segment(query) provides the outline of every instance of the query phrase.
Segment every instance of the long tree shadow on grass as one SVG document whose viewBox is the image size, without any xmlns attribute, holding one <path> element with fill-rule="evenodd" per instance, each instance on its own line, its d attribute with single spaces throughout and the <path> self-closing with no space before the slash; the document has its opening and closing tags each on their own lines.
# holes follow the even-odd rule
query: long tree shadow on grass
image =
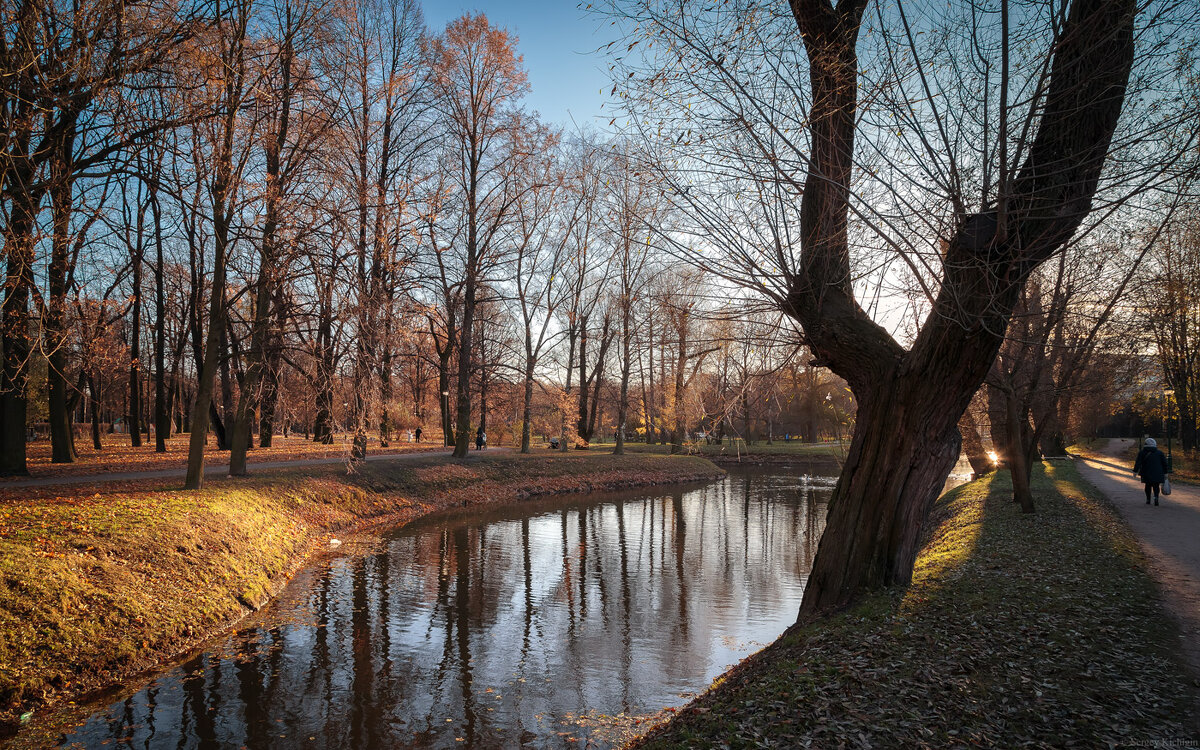
<svg viewBox="0 0 1200 750">
<path fill-rule="evenodd" d="M 1136 542 L 1103 499 L 1086 494 L 1074 466 L 1059 464 L 1035 470 L 1034 487 L 1038 513 L 1024 516 L 1011 501 L 1011 483 L 1004 472 L 952 490 L 937 503 L 912 585 L 905 593 L 882 592 L 836 618 L 795 630 L 740 665 L 675 719 L 643 741 L 644 747 L 950 747 L 1100 747 L 1162 744 L 1187 747 L 1198 739 L 1187 718 L 1192 689 L 1173 645 L 1179 634 L 1158 603 L 1155 586 L 1145 571 Z"/>
</svg>

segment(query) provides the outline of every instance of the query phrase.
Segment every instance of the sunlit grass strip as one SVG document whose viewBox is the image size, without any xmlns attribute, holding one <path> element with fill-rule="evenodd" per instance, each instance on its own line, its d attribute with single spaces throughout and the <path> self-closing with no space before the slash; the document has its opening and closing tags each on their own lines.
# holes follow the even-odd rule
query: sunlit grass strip
<svg viewBox="0 0 1200 750">
<path fill-rule="evenodd" d="M 1179 635 L 1161 606 L 1130 533 L 1105 502 L 1086 491 L 1073 465 L 1056 462 L 1051 469 L 1035 471 L 1036 515 L 1023 515 L 1011 501 L 1011 484 L 1004 472 L 948 493 L 935 508 L 935 521 L 908 592 L 880 592 L 841 616 L 793 631 L 746 661 L 644 744 L 654 748 L 735 747 L 1107 747 L 1171 743 L 1184 747 L 1198 738 L 1187 714 L 1192 687 L 1173 648 Z"/>
</svg>

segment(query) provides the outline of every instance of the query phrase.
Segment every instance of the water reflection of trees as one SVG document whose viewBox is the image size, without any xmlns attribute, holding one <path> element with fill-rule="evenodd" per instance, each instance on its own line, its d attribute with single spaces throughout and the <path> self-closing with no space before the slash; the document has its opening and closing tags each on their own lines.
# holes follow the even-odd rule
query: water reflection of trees
<svg viewBox="0 0 1200 750">
<path fill-rule="evenodd" d="M 645 710 L 679 702 L 679 693 L 698 690 L 746 651 L 728 643 L 771 640 L 791 622 L 814 552 L 824 509 L 816 486 L 793 477 L 743 476 L 690 492 L 572 505 L 534 514 L 520 508 L 421 527 L 394 537 L 381 555 L 333 560 L 286 622 L 245 635 L 225 654 L 205 654 L 92 720 L 79 737 L 86 745 L 99 738 L 129 738 L 136 747 L 238 746 L 286 748 L 295 744 L 358 747 L 492 746 L 553 736 L 554 718 L 588 709 L 609 713 Z"/>
</svg>

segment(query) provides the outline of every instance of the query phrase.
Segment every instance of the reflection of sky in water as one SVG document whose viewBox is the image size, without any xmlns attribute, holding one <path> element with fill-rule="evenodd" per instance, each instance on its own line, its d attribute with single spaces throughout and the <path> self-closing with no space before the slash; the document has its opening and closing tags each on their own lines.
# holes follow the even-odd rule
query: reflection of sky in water
<svg viewBox="0 0 1200 750">
<path fill-rule="evenodd" d="M 65 740 L 69 744 L 135 748 L 569 746 L 564 732 L 586 740 L 589 729 L 562 724 L 565 717 L 585 712 L 639 714 L 682 704 L 732 664 L 777 637 L 794 619 L 823 520 L 831 478 L 739 473 L 701 489 L 663 494 L 663 490 L 544 502 L 420 522 L 390 535 L 379 555 L 335 558 L 301 576 L 276 606 L 269 623 L 243 632 L 159 678 L 127 699 L 102 709 Z"/>
</svg>

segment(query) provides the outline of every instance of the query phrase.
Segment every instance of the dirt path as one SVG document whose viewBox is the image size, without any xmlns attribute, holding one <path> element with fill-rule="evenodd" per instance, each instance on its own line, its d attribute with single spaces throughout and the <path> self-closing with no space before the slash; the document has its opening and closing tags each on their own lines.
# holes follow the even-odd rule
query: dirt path
<svg viewBox="0 0 1200 750">
<path fill-rule="evenodd" d="M 0 484 L 0 490 L 17 487 L 39 487 L 60 485 L 91 484 L 161 478 L 185 478 L 187 467 L 174 467 L 169 469 L 114 473 L 100 473 L 81 475 L 8 480 Z M 250 473 L 272 469 L 339 464 L 348 461 L 345 457 L 305 459 L 285 461 L 248 462 Z M 410 452 L 367 456 L 369 463 L 413 460 L 435 456 L 448 456 L 450 452 L 432 451 L 416 451 Z M 205 476 L 209 478 L 227 476 L 228 464 L 205 466 Z M 505 452 L 511 449 L 503 447 L 487 448 L 488 453 Z"/>
<path fill-rule="evenodd" d="M 1124 456 L 1134 445 L 1133 439 L 1112 439 L 1105 451 L 1105 458 L 1083 456 L 1077 466 L 1084 477 L 1109 497 L 1139 537 L 1154 574 L 1160 583 L 1165 601 L 1180 623 L 1182 649 L 1191 664 L 1195 675 L 1200 679 L 1200 487 L 1173 483 L 1173 494 L 1160 498 L 1160 506 L 1146 505 L 1142 481 L 1132 473 L 1132 461 Z"/>
</svg>

